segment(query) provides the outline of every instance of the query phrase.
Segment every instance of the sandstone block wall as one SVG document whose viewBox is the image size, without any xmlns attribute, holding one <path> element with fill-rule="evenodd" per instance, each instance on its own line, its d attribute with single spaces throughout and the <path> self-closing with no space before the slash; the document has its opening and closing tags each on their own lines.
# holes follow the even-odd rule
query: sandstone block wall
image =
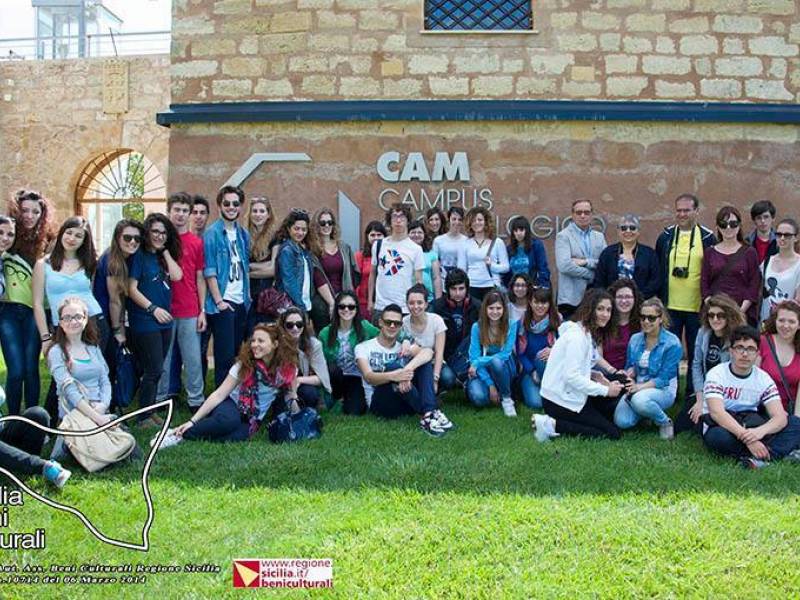
<svg viewBox="0 0 800 600">
<path fill-rule="evenodd" d="M 0 211 L 4 211 L 6 199 L 22 186 L 38 190 L 55 202 L 59 220 L 75 212 L 75 189 L 79 174 L 90 160 L 104 152 L 120 148 L 129 148 L 142 152 L 156 165 L 165 181 L 168 175 L 169 130 L 155 124 L 155 114 L 168 106 L 170 101 L 169 74 L 170 56 L 123 57 L 129 66 L 129 111 L 116 115 L 103 113 L 103 59 L 83 59 L 52 61 L 0 61 Z"/>
<path fill-rule="evenodd" d="M 421 33 L 423 0 L 175 0 L 173 4 L 172 95 L 175 103 L 274 100 L 446 98 L 504 98 L 794 102 L 800 99 L 800 9 L 796 0 L 533 0 L 535 34 L 471 35 Z"/>
</svg>

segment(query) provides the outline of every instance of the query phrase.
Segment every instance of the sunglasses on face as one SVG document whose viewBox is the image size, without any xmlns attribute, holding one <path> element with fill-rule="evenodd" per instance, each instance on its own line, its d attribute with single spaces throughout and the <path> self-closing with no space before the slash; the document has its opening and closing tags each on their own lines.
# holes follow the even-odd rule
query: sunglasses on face
<svg viewBox="0 0 800 600">
<path fill-rule="evenodd" d="M 354 304 L 339 304 L 338 307 L 339 310 L 343 310 L 354 311 L 356 310 L 356 305 Z"/>
<path fill-rule="evenodd" d="M 656 322 L 660 317 L 661 319 L 661 315 L 640 315 L 640 320 L 643 322 L 648 322 L 652 323 Z"/>
<path fill-rule="evenodd" d="M 790 238 L 795 237 L 796 233 L 784 232 L 776 232 L 775 234 L 776 238 Z"/>
<path fill-rule="evenodd" d="M 726 314 L 723 312 L 709 312 L 708 315 L 708 319 L 711 320 L 726 320 Z"/>
<path fill-rule="evenodd" d="M 297 330 L 303 329 L 304 325 L 302 321 L 287 321 L 284 325 L 285 329 L 289 330 L 294 329 L 299 329 Z"/>
<path fill-rule="evenodd" d="M 141 243 L 141 236 L 137 234 L 132 235 L 130 234 L 122 234 L 122 239 L 127 243 L 129 243 L 134 242 L 138 244 Z"/>
<path fill-rule="evenodd" d="M 333 220 L 320 220 L 319 222 L 319 226 L 324 227 L 331 226 L 335 225 Z"/>
<path fill-rule="evenodd" d="M 382 321 L 384 325 L 385 325 L 390 328 L 397 328 L 401 327 L 402 323 L 403 322 L 399 320 L 395 320 L 383 319 Z"/>
<path fill-rule="evenodd" d="M 638 229 L 638 227 L 634 225 L 619 225 L 619 230 L 623 232 L 636 232 Z"/>
<path fill-rule="evenodd" d="M 734 229 L 739 227 L 740 223 L 738 220 L 731 220 L 727 221 L 719 221 L 717 224 L 720 229 Z"/>
<path fill-rule="evenodd" d="M 223 201 L 222 204 L 223 207 L 228 208 L 232 207 L 237 208 L 241 206 L 241 204 L 238 200 L 235 200 L 231 201 Z"/>
</svg>

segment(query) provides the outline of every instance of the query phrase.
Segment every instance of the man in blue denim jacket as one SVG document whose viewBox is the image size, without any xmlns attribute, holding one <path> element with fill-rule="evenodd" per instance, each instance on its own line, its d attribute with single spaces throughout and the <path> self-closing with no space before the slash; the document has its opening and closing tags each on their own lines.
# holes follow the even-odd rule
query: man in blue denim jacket
<svg viewBox="0 0 800 600">
<path fill-rule="evenodd" d="M 205 259 L 204 273 L 208 288 L 205 306 L 209 327 L 214 338 L 215 383 L 218 387 L 225 378 L 246 335 L 246 318 L 250 303 L 249 277 L 249 262 L 250 240 L 248 232 L 237 221 L 244 207 L 245 195 L 241 188 L 233 186 L 224 186 L 219 192 L 216 199 L 221 217 L 208 227 L 203 235 Z"/>
<path fill-rule="evenodd" d="M 664 411 L 674 404 L 677 392 L 678 368 L 682 353 L 682 347 L 679 338 L 668 330 L 669 318 L 660 299 L 652 298 L 645 301 L 640 308 L 641 331 L 632 336 L 628 346 L 626 364 L 626 373 L 631 379 L 626 385 L 627 393 L 617 405 L 614 415 L 614 422 L 621 429 L 632 428 L 642 418 L 648 419 L 658 426 L 660 438 L 668 440 L 674 438 L 674 429 L 672 421 Z"/>
</svg>

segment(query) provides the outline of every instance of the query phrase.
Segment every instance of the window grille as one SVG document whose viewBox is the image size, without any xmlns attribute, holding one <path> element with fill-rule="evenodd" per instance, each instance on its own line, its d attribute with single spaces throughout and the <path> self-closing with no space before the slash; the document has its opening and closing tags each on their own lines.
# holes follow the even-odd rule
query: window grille
<svg viewBox="0 0 800 600">
<path fill-rule="evenodd" d="M 532 18 L 532 0 L 425 0 L 425 31 L 532 31 L 533 27 Z"/>
</svg>

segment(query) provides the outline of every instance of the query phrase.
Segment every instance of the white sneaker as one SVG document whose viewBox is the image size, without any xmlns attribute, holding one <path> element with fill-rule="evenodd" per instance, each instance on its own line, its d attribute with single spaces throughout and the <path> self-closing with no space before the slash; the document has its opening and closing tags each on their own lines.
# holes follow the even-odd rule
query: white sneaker
<svg viewBox="0 0 800 600">
<path fill-rule="evenodd" d="M 436 422 L 441 429 L 448 431 L 452 429 L 454 425 L 444 413 L 440 409 L 435 409 L 431 414 L 431 419 Z"/>
<path fill-rule="evenodd" d="M 513 398 L 507 397 L 502 399 L 501 404 L 503 411 L 505 416 L 510 417 L 516 417 L 517 415 L 515 408 Z"/>
<path fill-rule="evenodd" d="M 169 429 L 163 439 L 159 447 L 159 451 L 176 445 L 183 441 L 183 438 L 179 436 L 174 433 L 174 429 Z M 157 441 L 158 435 L 157 435 L 152 438 L 150 442 L 150 446 L 153 447 Z"/>
<path fill-rule="evenodd" d="M 532 417 L 532 423 L 535 438 L 540 442 L 547 442 L 558 435 L 555 431 L 555 420 L 546 415 L 534 414 Z"/>
<path fill-rule="evenodd" d="M 659 426 L 659 437 L 664 440 L 674 440 L 674 429 L 673 422 L 671 419 L 664 423 Z"/>
</svg>

